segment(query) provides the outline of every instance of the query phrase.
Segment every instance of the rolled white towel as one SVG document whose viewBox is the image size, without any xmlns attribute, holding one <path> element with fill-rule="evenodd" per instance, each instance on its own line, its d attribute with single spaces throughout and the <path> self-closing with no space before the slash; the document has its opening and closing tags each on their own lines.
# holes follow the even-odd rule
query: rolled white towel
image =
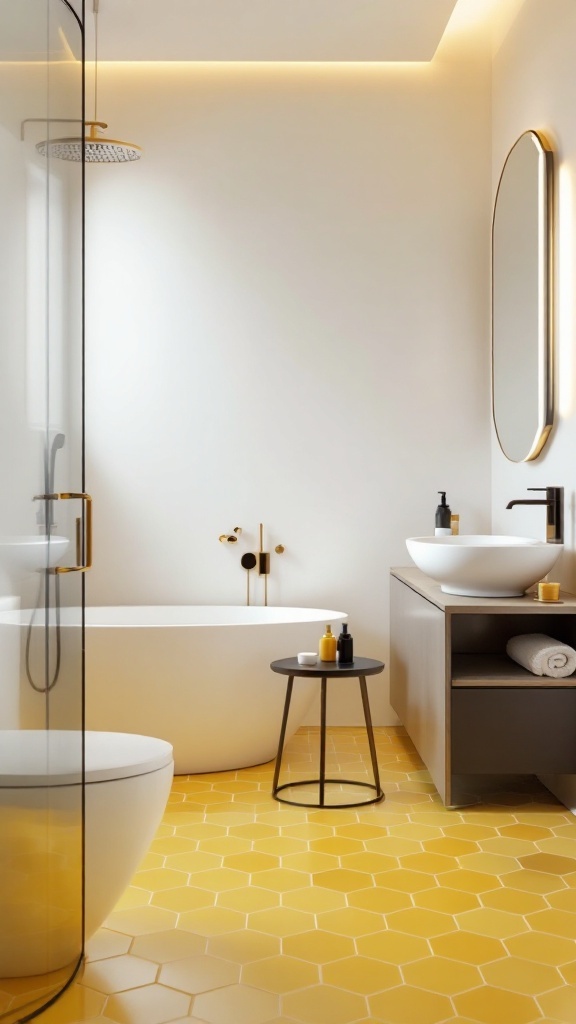
<svg viewBox="0 0 576 1024">
<path fill-rule="evenodd" d="M 506 649 L 507 655 L 535 675 L 556 678 L 567 677 L 576 671 L 576 651 L 571 647 L 543 634 L 534 633 L 514 636 L 507 642 Z"/>
</svg>

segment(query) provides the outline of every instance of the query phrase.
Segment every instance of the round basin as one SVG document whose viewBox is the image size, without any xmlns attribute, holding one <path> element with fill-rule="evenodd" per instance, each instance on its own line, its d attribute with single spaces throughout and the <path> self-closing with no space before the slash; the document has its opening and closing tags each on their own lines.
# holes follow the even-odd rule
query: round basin
<svg viewBox="0 0 576 1024">
<path fill-rule="evenodd" d="M 443 592 L 456 595 L 478 597 L 521 597 L 527 589 L 545 577 L 555 564 L 563 550 L 563 545 L 546 543 L 532 538 L 498 535 L 460 535 L 456 536 L 413 537 L 406 540 L 408 551 L 415 564 L 425 573 L 439 583 Z"/>
<path fill-rule="evenodd" d="M 11 576 L 19 574 L 42 570 L 57 565 L 66 552 L 69 546 L 68 538 L 57 536 L 29 535 L 31 536 L 6 536 L 0 537 L 0 567 Z"/>
</svg>

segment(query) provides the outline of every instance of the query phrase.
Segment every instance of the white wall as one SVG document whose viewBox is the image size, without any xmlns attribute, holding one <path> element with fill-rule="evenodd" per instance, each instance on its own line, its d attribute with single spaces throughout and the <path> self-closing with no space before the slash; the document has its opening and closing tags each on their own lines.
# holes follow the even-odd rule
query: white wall
<svg viewBox="0 0 576 1024">
<path fill-rule="evenodd" d="M 558 416 L 555 428 L 541 456 L 530 463 L 512 464 L 502 455 L 493 436 L 492 461 L 493 531 L 544 537 L 545 517 L 543 509 L 517 507 L 507 512 L 504 507 L 510 499 L 525 497 L 526 487 L 565 486 L 565 549 L 554 575 L 573 593 L 576 588 L 575 476 L 576 470 L 576 393 L 575 358 L 576 294 L 574 288 L 576 237 L 576 121 L 574 117 L 574 97 L 576 93 L 576 65 L 574 57 L 576 34 L 576 6 L 572 0 L 527 0 L 495 59 L 493 69 L 493 193 L 496 188 L 502 164 L 508 150 L 522 132 L 528 129 L 541 129 L 551 139 L 556 153 L 557 183 L 557 277 L 556 286 L 558 389 Z M 570 806 L 576 807 L 576 782 L 547 780 Z"/>
<path fill-rule="evenodd" d="M 239 557 L 257 546 L 259 522 L 264 524 L 266 549 L 285 544 L 285 555 L 272 555 L 269 602 L 347 610 L 357 653 L 388 660 L 388 574 L 391 566 L 409 563 L 404 537 L 431 532 L 438 490 L 445 489 L 466 533 L 490 528 L 489 305 L 490 153 L 489 62 L 471 55 L 441 54 L 432 64 L 387 66 L 101 65 L 98 115 L 109 122 L 112 136 L 137 141 L 146 151 L 139 164 L 88 168 L 87 379 L 88 485 L 95 498 L 95 567 L 88 582 L 89 603 L 244 603 L 246 582 Z M 330 707 L 336 721 L 352 724 L 361 714 L 357 695 L 346 688 Z M 386 674 L 371 689 L 375 721 L 392 724 Z M 219 545 L 218 535 L 239 524 L 244 532 L 238 545 Z M 255 603 L 262 603 L 261 581 L 253 581 Z"/>
</svg>

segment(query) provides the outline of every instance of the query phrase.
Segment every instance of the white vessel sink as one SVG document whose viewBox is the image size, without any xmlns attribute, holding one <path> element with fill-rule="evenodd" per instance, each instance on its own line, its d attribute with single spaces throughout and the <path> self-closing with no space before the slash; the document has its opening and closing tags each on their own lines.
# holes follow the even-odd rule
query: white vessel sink
<svg viewBox="0 0 576 1024">
<path fill-rule="evenodd" d="M 41 570 L 57 565 L 65 554 L 69 546 L 68 538 L 56 536 L 29 535 L 31 536 L 8 536 L 0 537 L 0 568 L 11 576 L 22 572 L 27 573 Z"/>
<path fill-rule="evenodd" d="M 563 545 L 546 543 L 532 538 L 498 535 L 441 536 L 408 538 L 406 544 L 411 558 L 422 571 L 441 584 L 441 590 L 450 594 L 479 597 L 509 597 L 522 596 L 528 588 L 543 578 L 553 567 L 563 550 Z"/>
</svg>

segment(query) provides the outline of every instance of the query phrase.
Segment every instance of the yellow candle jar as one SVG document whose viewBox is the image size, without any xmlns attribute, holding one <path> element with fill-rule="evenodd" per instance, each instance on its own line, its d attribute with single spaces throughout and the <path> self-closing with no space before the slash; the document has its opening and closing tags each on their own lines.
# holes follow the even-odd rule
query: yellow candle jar
<svg viewBox="0 0 576 1024">
<path fill-rule="evenodd" d="M 540 582 L 538 585 L 538 599 L 542 601 L 558 601 L 560 592 L 560 584 L 556 582 Z"/>
</svg>

